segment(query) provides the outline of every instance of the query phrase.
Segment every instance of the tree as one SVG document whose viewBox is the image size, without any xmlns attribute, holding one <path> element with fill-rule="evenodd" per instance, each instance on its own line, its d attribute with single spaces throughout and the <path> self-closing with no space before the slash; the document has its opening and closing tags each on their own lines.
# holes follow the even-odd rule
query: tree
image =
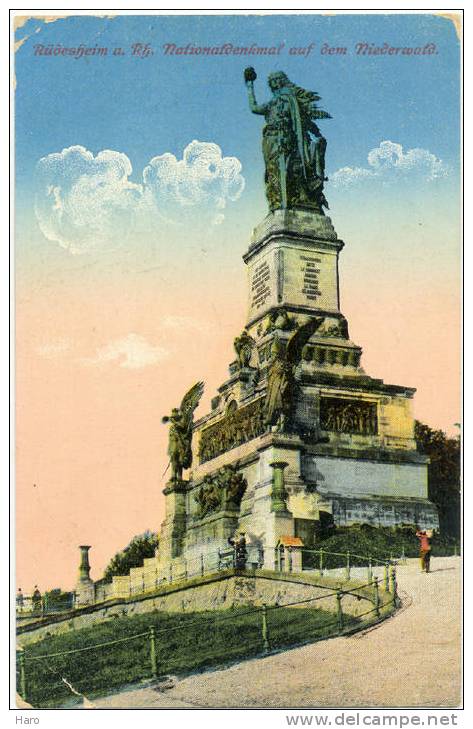
<svg viewBox="0 0 473 729">
<path fill-rule="evenodd" d="M 47 612 L 51 612 L 70 609 L 73 603 L 73 592 L 65 592 L 59 588 L 55 588 L 45 592 L 43 597 L 45 609 Z"/>
<path fill-rule="evenodd" d="M 415 437 L 419 452 L 429 456 L 431 461 L 428 468 L 429 482 L 429 499 L 438 507 L 439 513 L 440 531 L 446 535 L 458 538 L 460 534 L 461 488 L 461 445 L 459 437 L 450 438 L 441 430 L 434 430 L 419 421 L 415 421 Z"/>
<path fill-rule="evenodd" d="M 113 576 L 123 575 L 127 575 L 132 567 L 138 567 L 142 565 L 145 558 L 153 557 L 159 544 L 159 538 L 157 533 L 147 530 L 142 534 L 136 535 L 124 549 L 116 553 L 107 566 L 104 572 L 104 580 L 108 582 L 112 581 Z"/>
</svg>

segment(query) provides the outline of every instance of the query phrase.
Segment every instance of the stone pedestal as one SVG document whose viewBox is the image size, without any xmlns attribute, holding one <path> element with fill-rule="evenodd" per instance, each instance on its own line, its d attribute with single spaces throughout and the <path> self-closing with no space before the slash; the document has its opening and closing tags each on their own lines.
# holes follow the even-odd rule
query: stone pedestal
<svg viewBox="0 0 473 729">
<path fill-rule="evenodd" d="M 91 547 L 90 545 L 82 545 L 79 547 L 81 555 L 79 570 L 78 580 L 75 591 L 75 604 L 80 605 L 93 604 L 95 601 L 95 587 L 93 582 L 90 577 L 89 551 Z"/>
<path fill-rule="evenodd" d="M 243 259 L 248 266 L 249 288 L 249 307 L 248 322 L 250 327 L 273 308 L 283 306 L 290 312 L 311 313 L 315 310 L 339 314 L 338 256 L 344 244 L 337 237 L 330 220 L 326 216 L 300 210 L 277 210 L 272 213 L 254 230 L 250 246 Z"/>
<path fill-rule="evenodd" d="M 286 569 L 301 570 L 303 538 L 312 547 L 320 523 L 394 525 L 421 519 L 424 526 L 437 527 L 436 509 L 427 500 L 427 459 L 416 452 L 411 404 L 415 389 L 386 383 L 365 373 L 361 365 L 362 348 L 349 339 L 348 323 L 340 310 L 338 259 L 344 244 L 338 237 L 328 217 L 303 210 L 277 210 L 269 214 L 255 230 L 244 259 L 248 268 L 249 300 L 246 331 L 254 344 L 244 367 L 239 368 L 238 360 L 229 364 L 230 375 L 212 400 L 212 410 L 194 424 L 192 471 L 188 482 L 166 484 L 166 516 L 162 530 L 159 557 L 162 564 L 180 558 L 189 562 L 225 548 L 229 536 L 242 529 L 255 549 L 264 552 L 264 568 L 275 569 L 282 556 Z M 221 502 L 202 518 L 197 502 L 202 483 L 219 482 L 219 474 L 229 466 L 247 482 L 240 508 L 228 513 Z M 270 369 L 279 356 L 282 393 L 285 376 L 292 401 L 281 406 L 284 415 L 268 427 L 266 400 Z M 309 332 L 294 362 L 287 354 L 294 351 L 294 334 Z"/>
<path fill-rule="evenodd" d="M 238 529 L 240 512 L 236 510 L 220 510 L 188 523 L 185 541 L 185 550 L 186 558 L 192 562 L 203 558 L 207 565 L 215 564 L 218 568 L 219 552 L 223 553 L 232 550 L 228 540 L 234 537 Z"/>
<path fill-rule="evenodd" d="M 159 560 L 165 563 L 181 555 L 182 551 L 183 540 L 186 532 L 186 493 L 188 482 L 181 480 L 169 480 L 163 492 L 165 499 L 165 519 L 161 525 L 159 551 Z"/>
</svg>

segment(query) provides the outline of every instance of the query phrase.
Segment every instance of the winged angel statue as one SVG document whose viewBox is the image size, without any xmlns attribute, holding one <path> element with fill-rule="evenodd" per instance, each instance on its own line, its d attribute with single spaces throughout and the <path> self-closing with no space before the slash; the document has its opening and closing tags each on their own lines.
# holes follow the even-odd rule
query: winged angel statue
<svg viewBox="0 0 473 729">
<path fill-rule="evenodd" d="M 161 419 L 163 423 L 170 422 L 168 453 L 170 460 L 172 481 L 181 481 L 183 469 L 191 467 L 192 461 L 192 450 L 191 446 L 192 440 L 193 416 L 201 398 L 204 390 L 204 382 L 198 382 L 190 388 L 183 398 L 179 408 L 173 408 L 170 416 L 165 416 Z"/>
<path fill-rule="evenodd" d="M 278 431 L 282 431 L 287 424 L 295 398 L 296 381 L 295 374 L 297 367 L 301 360 L 302 350 L 304 346 L 323 321 L 323 318 L 314 317 L 300 327 L 291 335 L 286 344 L 276 335 L 273 341 L 271 349 L 271 361 L 269 366 L 266 395 L 264 407 L 265 417 L 266 426 L 276 426 Z"/>
</svg>

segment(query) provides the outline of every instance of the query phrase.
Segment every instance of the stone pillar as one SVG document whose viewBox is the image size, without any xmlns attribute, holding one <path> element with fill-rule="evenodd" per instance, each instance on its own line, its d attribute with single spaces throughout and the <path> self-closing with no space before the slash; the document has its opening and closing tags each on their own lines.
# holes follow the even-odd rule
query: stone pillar
<svg viewBox="0 0 473 729">
<path fill-rule="evenodd" d="M 287 493 L 285 487 L 284 469 L 288 466 L 288 463 L 284 461 L 276 461 L 269 464 L 272 469 L 273 467 L 273 481 L 271 497 L 271 511 L 275 512 L 289 514 L 286 503 Z"/>
<path fill-rule="evenodd" d="M 81 554 L 81 559 L 79 567 L 79 582 L 90 582 L 90 568 L 89 557 L 88 553 L 91 547 L 90 545 L 83 545 L 79 547 Z"/>
<path fill-rule="evenodd" d="M 81 545 L 79 547 L 81 554 L 79 569 L 78 580 L 75 593 L 75 604 L 79 606 L 81 605 L 92 604 L 95 602 L 95 587 L 93 582 L 90 577 L 89 550 L 91 545 Z"/>
<path fill-rule="evenodd" d="M 172 480 L 167 483 L 163 493 L 165 496 L 165 518 L 162 524 L 158 556 L 160 566 L 165 566 L 173 559 L 180 556 L 182 552 L 183 540 L 186 530 L 186 493 L 187 481 L 176 481 Z"/>
<path fill-rule="evenodd" d="M 294 528 L 294 522 L 291 514 L 288 509 L 286 504 L 287 494 L 285 486 L 285 480 L 284 471 L 288 464 L 286 461 L 276 460 L 269 463 L 273 471 L 273 475 L 271 487 L 269 512 L 266 523 L 266 538 L 264 558 L 264 565 L 265 569 L 275 570 L 277 561 L 276 550 L 280 535 L 292 535 Z"/>
</svg>

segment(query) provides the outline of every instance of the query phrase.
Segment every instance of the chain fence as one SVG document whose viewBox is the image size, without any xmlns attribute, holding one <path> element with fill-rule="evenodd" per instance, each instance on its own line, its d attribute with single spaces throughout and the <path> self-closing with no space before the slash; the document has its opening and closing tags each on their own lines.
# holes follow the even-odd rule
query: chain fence
<svg viewBox="0 0 473 729">
<path fill-rule="evenodd" d="M 193 671 L 225 665 L 242 659 L 265 655 L 290 647 L 346 634 L 376 623 L 394 611 L 398 602 L 396 567 L 389 560 L 376 565 L 381 568 L 381 577 L 373 574 L 373 565 L 365 565 L 367 580 L 349 586 L 340 581 L 336 587 L 311 582 L 302 583 L 317 589 L 317 595 L 306 599 L 269 605 L 265 604 L 198 613 L 147 613 L 130 618 L 118 617 L 94 627 L 94 635 L 113 637 L 77 647 L 77 643 L 84 640 L 84 629 L 81 636 L 75 631 L 47 638 L 17 651 L 17 690 L 24 700 L 36 707 L 61 706 L 77 702 L 79 697 L 103 694 L 126 686 L 176 673 L 182 675 Z M 63 649 L 44 652 L 45 646 L 59 646 Z M 353 611 L 354 600 L 367 606 Z M 345 571 L 348 563 L 353 570 L 352 554 L 347 561 L 345 553 Z M 135 626 L 143 629 L 129 634 Z"/>
</svg>

